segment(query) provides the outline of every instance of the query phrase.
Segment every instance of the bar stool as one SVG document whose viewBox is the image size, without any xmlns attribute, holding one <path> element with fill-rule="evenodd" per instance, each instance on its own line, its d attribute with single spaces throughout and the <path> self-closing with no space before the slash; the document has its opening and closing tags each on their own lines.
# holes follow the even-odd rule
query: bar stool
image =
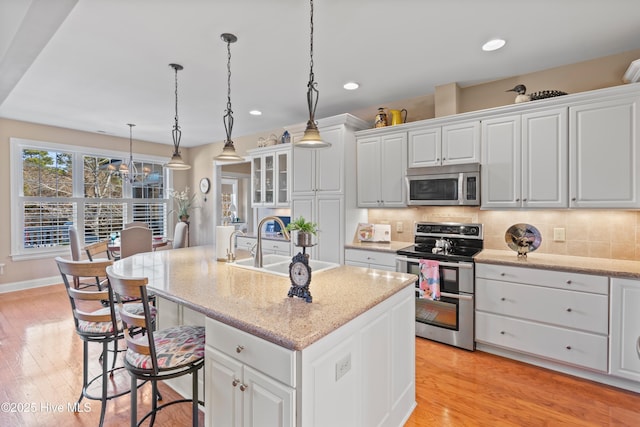
<svg viewBox="0 0 640 427">
<path fill-rule="evenodd" d="M 115 359 L 117 355 L 117 342 L 122 336 L 122 324 L 116 313 L 114 304 L 109 304 L 103 308 L 101 301 L 112 301 L 112 293 L 110 288 L 92 290 L 84 289 L 76 289 L 73 285 L 75 278 L 81 278 L 105 276 L 107 267 L 111 265 L 112 261 L 91 262 L 87 261 L 72 261 L 57 257 L 56 261 L 70 300 L 76 331 L 83 342 L 83 384 L 82 391 L 76 405 L 78 409 L 84 396 L 88 399 L 101 401 L 100 426 L 104 423 L 106 404 L 108 400 L 129 393 L 129 389 L 108 394 L 108 377 L 124 366 L 115 367 Z M 102 374 L 90 379 L 88 377 L 88 343 L 102 343 L 102 352 L 100 358 L 102 362 Z M 114 362 L 111 369 L 107 368 L 108 361 L 106 356 L 108 352 L 108 344 L 114 341 Z M 90 385 L 99 380 L 103 383 L 100 397 L 89 393 Z"/>
<path fill-rule="evenodd" d="M 180 399 L 158 406 L 156 398 L 152 399 L 152 409 L 138 423 L 137 418 L 137 392 L 131 393 L 131 426 L 138 426 L 151 416 L 151 425 L 153 425 L 157 412 L 166 407 L 177 403 L 192 402 L 192 426 L 198 427 L 198 403 L 204 404 L 198 400 L 198 372 L 204 365 L 205 328 L 187 325 L 171 327 L 157 331 L 151 329 L 151 314 L 147 291 L 148 278 L 130 278 L 114 274 L 112 267 L 107 267 L 107 275 L 119 306 L 124 328 L 124 333 L 127 349 L 124 361 L 124 365 L 131 375 L 131 388 L 134 389 L 137 380 L 149 380 L 152 384 L 152 397 L 157 395 L 157 381 L 174 378 L 188 374 L 192 374 L 192 399 Z M 125 298 L 141 298 L 144 313 L 139 314 L 124 311 L 123 299 Z M 145 334 L 135 334 L 141 329 L 147 329 Z"/>
</svg>

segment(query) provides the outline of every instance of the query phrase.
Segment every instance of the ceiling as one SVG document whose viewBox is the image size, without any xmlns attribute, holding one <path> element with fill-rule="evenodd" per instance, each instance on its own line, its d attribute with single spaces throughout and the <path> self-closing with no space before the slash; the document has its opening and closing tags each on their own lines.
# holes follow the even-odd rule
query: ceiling
<svg viewBox="0 0 640 427">
<path fill-rule="evenodd" d="M 239 40 L 231 46 L 231 97 L 234 115 L 233 137 L 253 134 L 307 121 L 306 88 L 309 77 L 309 2 L 299 0 L 0 0 L 0 117 L 129 137 L 128 123 L 135 123 L 134 139 L 170 144 L 175 104 L 174 70 L 167 65 L 174 62 L 185 66 L 178 74 L 178 104 L 183 146 L 190 147 L 225 140 L 222 117 L 227 104 L 227 45 L 219 37 L 224 32 L 234 33 Z M 632 0 L 314 0 L 314 72 L 320 93 L 316 119 L 385 103 L 434 93 L 435 86 L 456 82 L 463 87 L 640 48 L 640 2 Z M 506 47 L 494 52 L 481 52 L 481 44 L 494 37 L 507 39 Z M 362 85 L 357 91 L 346 91 L 341 86 L 352 79 Z M 248 115 L 253 108 L 263 111 L 262 117 Z"/>
</svg>

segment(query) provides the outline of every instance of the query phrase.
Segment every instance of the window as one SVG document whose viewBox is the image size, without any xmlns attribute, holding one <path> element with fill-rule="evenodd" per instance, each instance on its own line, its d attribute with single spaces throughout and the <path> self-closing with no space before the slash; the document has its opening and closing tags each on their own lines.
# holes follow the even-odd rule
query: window
<svg viewBox="0 0 640 427">
<path fill-rule="evenodd" d="M 108 238 L 113 232 L 120 231 L 125 223 L 133 221 L 142 221 L 149 224 L 155 236 L 167 236 L 167 226 L 168 200 L 164 197 L 167 179 L 162 164 L 166 159 L 152 156 L 141 157 L 135 161 L 133 170 L 123 170 L 121 166 L 128 153 L 110 152 L 103 150 L 11 138 L 12 214 L 12 255 L 14 259 L 44 257 L 66 253 L 70 242 L 68 230 L 71 225 L 76 227 L 81 238 L 81 244 L 88 244 Z"/>
</svg>

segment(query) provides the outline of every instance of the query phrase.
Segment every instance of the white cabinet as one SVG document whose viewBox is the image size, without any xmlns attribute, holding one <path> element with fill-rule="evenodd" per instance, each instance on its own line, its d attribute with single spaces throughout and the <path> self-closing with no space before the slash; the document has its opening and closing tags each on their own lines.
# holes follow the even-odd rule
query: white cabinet
<svg viewBox="0 0 640 427">
<path fill-rule="evenodd" d="M 252 200 L 252 207 L 289 207 L 290 200 L 289 196 L 290 180 L 290 161 L 291 145 L 285 145 L 276 148 L 270 147 L 253 150 L 249 152 L 252 158 L 251 170 L 252 178 L 251 182 Z"/>
<path fill-rule="evenodd" d="M 289 241 L 283 240 L 278 240 L 263 238 L 262 241 L 262 250 L 263 254 L 291 255 L 291 245 Z M 237 236 L 237 248 L 245 250 L 250 252 L 253 249 L 257 242 L 257 237 Z"/>
<path fill-rule="evenodd" d="M 482 121 L 482 157 L 481 202 L 483 208 L 566 208 L 568 204 L 567 188 L 568 176 L 568 161 L 567 108 L 560 108 L 539 110 L 527 113 L 490 118 Z"/>
<path fill-rule="evenodd" d="M 210 426 L 294 426 L 296 405 L 295 384 L 295 353 L 219 322 L 207 318 L 206 373 L 206 404 L 205 425 Z"/>
<path fill-rule="evenodd" d="M 345 235 L 352 236 L 359 222 L 367 222 L 366 210 L 357 207 L 356 176 L 356 143 L 355 132 L 369 127 L 369 124 L 348 114 L 318 120 L 318 128 L 323 139 L 331 143 L 331 147 L 318 149 L 294 148 L 292 156 L 292 175 L 291 218 L 302 217 L 318 224 L 319 233 L 314 239 L 315 246 L 306 251 L 315 259 L 343 264 L 344 260 Z M 289 129 L 294 142 L 302 138 L 302 125 L 300 131 Z"/>
<path fill-rule="evenodd" d="M 396 267 L 395 262 L 396 254 L 378 251 L 374 251 L 368 250 L 347 248 L 345 251 L 345 264 L 350 265 L 390 271 L 395 271 Z"/>
<path fill-rule="evenodd" d="M 602 372 L 608 372 L 608 278 L 601 276 L 478 263 L 476 267 L 476 341 L 524 353 Z"/>
<path fill-rule="evenodd" d="M 610 373 L 613 375 L 640 382 L 640 280 L 636 280 L 617 278 L 611 278 L 611 312 Z"/>
<path fill-rule="evenodd" d="M 475 120 L 466 122 L 455 123 L 439 126 L 430 126 L 420 129 L 411 130 L 408 134 L 408 167 L 418 167 L 476 163 L 480 161 L 480 122 Z"/>
<path fill-rule="evenodd" d="M 620 96 L 605 100 L 587 102 L 570 107 L 570 168 L 571 172 L 570 191 L 571 207 L 592 208 L 640 208 L 640 186 L 639 182 L 640 154 L 639 142 L 640 104 L 640 97 L 635 96 Z"/>
<path fill-rule="evenodd" d="M 406 132 L 391 134 L 375 137 L 358 138 L 357 143 L 357 194 L 359 207 L 406 207 L 406 187 L 404 183 L 404 178 L 407 167 L 407 136 Z"/>
</svg>

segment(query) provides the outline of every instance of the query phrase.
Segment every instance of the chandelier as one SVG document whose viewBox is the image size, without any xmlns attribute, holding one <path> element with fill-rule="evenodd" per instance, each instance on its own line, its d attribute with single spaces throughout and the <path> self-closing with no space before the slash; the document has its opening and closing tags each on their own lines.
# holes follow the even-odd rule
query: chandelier
<svg viewBox="0 0 640 427">
<path fill-rule="evenodd" d="M 222 153 L 215 157 L 214 160 L 231 161 L 241 161 L 245 159 L 237 154 L 231 137 L 234 119 L 231 102 L 231 55 L 230 44 L 237 42 L 237 38 L 234 34 L 224 33 L 220 36 L 222 40 L 227 43 L 228 60 L 227 65 L 227 81 L 228 85 L 227 98 L 227 105 L 223 119 L 224 127 L 225 125 L 226 136 Z"/>
<path fill-rule="evenodd" d="M 181 132 L 178 120 L 178 79 L 177 77 L 178 71 L 184 68 L 179 64 L 172 63 L 168 65 L 173 68 L 175 72 L 175 121 L 172 132 L 174 151 L 171 160 L 164 166 L 169 169 L 178 170 L 187 170 L 191 168 L 191 166 L 185 163 L 182 158 L 179 148 L 181 137 Z"/>
<path fill-rule="evenodd" d="M 315 121 L 315 115 L 319 94 L 317 87 L 317 82 L 314 81 L 314 76 L 313 67 L 314 63 L 313 58 L 313 32 L 314 28 L 313 19 L 313 0 L 310 0 L 310 68 L 309 81 L 307 87 L 307 99 L 309 115 L 309 119 L 305 130 L 302 139 L 294 143 L 295 147 L 306 148 L 319 148 L 328 147 L 331 145 L 329 142 L 323 141 L 321 137 Z"/>
</svg>

